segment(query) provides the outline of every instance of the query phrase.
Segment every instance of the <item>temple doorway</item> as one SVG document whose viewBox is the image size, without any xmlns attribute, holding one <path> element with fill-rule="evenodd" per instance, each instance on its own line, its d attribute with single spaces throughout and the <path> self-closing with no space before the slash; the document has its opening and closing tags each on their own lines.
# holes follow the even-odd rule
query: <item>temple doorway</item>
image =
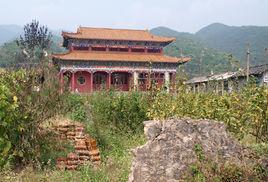
<svg viewBox="0 0 268 182">
<path fill-rule="evenodd" d="M 108 87 L 108 73 L 104 72 L 95 72 L 93 76 L 93 88 L 94 90 L 98 90 L 107 89 Z"/>
<path fill-rule="evenodd" d="M 114 72 L 113 74 L 112 72 L 111 78 L 112 84 L 112 88 L 114 88 L 116 90 L 125 91 L 129 91 L 130 73 L 124 72 Z"/>
</svg>

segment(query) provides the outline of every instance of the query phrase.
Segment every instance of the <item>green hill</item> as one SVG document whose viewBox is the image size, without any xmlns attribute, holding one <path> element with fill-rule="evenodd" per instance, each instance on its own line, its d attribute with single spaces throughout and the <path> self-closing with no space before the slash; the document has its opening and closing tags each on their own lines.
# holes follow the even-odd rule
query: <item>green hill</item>
<svg viewBox="0 0 268 182">
<path fill-rule="evenodd" d="M 23 28 L 17 25 L 0 25 L 0 67 L 8 65 L 13 64 L 18 60 L 20 60 L 21 53 L 20 50 L 15 41 L 22 33 L 23 35 Z M 52 31 L 53 33 L 53 42 L 51 46 L 51 50 L 48 51 L 51 52 L 63 52 L 64 50 L 61 46 L 62 39 L 60 35 L 59 36 L 59 31 Z"/>
<path fill-rule="evenodd" d="M 23 31 L 22 27 L 17 25 L 0 25 L 0 45 L 1 45 L 6 42 L 8 42 L 18 37 Z"/>
<path fill-rule="evenodd" d="M 250 43 L 251 55 L 251 65 L 257 65 L 267 63 L 268 59 L 267 54 L 265 56 L 265 50 L 268 46 L 268 27 L 256 26 L 240 26 L 242 27 L 234 26 L 229 26 L 219 23 L 215 23 L 203 28 L 195 34 L 196 38 L 198 39 L 207 46 L 222 51 L 230 53 L 237 57 L 241 60 L 241 65 L 245 65 L 246 54 L 247 44 Z"/>
<path fill-rule="evenodd" d="M 205 75 L 210 74 L 211 71 L 218 73 L 219 72 L 227 71 L 232 69 L 230 63 L 225 53 L 209 48 L 204 44 L 197 40 L 194 34 L 177 32 L 168 28 L 164 27 L 159 27 L 151 30 L 151 33 L 162 36 L 168 36 L 175 37 L 176 41 L 165 48 L 165 53 L 172 56 L 180 56 L 182 48 L 183 55 L 192 57 L 192 61 L 185 64 L 185 69 L 187 73 L 191 76 Z"/>
<path fill-rule="evenodd" d="M 6 43 L 5 43 L 1 46 L 0 47 L 0 67 L 5 66 L 16 63 L 19 59 L 20 61 L 21 52 L 20 48 L 17 45 L 15 41 L 11 41 Z M 62 47 L 61 46 L 62 38 L 56 35 L 54 35 L 52 39 L 52 44 L 50 49 L 49 52 L 58 53 L 63 52 L 66 50 Z"/>
</svg>

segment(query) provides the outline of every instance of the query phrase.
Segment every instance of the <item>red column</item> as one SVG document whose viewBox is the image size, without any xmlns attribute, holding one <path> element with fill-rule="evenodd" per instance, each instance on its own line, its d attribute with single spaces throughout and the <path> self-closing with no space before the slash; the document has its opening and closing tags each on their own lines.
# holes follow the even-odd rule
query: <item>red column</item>
<svg viewBox="0 0 268 182">
<path fill-rule="evenodd" d="M 74 89 L 75 79 L 74 78 L 75 72 L 72 72 L 71 85 L 71 91 L 76 91 Z"/>
<path fill-rule="evenodd" d="M 74 49 L 74 48 L 71 44 L 70 49 L 71 53 Z"/>
<path fill-rule="evenodd" d="M 91 72 L 90 83 L 90 92 L 93 92 L 94 89 L 92 88 L 94 88 L 93 85 L 94 72 Z"/>
<path fill-rule="evenodd" d="M 107 83 L 107 89 L 110 90 L 111 86 L 111 72 L 108 72 Z"/>
<path fill-rule="evenodd" d="M 149 74 L 151 73 L 147 72 L 146 73 L 147 75 L 145 83 L 146 83 L 146 88 L 145 86 L 147 92 L 147 90 L 148 90 L 150 82 L 149 77 L 151 76 Z"/>
</svg>

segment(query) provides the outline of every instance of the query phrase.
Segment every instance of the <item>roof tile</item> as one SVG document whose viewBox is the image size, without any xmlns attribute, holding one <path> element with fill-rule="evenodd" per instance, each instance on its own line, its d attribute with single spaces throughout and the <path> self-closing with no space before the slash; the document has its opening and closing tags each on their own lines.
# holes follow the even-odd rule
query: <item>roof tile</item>
<svg viewBox="0 0 268 182">
<path fill-rule="evenodd" d="M 80 27 L 79 26 L 76 33 L 74 33 L 62 32 L 63 37 L 69 38 L 84 39 L 108 40 L 116 40 L 135 41 L 139 41 L 158 42 L 171 42 L 175 40 L 175 38 L 157 36 L 152 34 L 147 30 L 139 30 L 119 29 L 100 28 Z"/>
<path fill-rule="evenodd" d="M 52 56 L 54 59 L 67 60 L 89 61 L 116 61 L 137 62 L 157 62 L 176 63 L 181 62 L 181 63 L 190 61 L 190 58 L 180 58 L 167 56 L 160 54 L 156 54 L 150 53 L 152 54 L 146 53 L 141 54 L 139 53 L 121 53 L 92 51 L 74 51 L 64 54 L 55 54 Z"/>
</svg>

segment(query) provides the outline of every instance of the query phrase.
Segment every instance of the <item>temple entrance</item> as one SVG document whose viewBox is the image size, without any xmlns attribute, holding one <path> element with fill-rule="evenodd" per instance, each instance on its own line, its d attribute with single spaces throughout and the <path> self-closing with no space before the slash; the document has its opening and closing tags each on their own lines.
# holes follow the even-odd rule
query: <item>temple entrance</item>
<svg viewBox="0 0 268 182">
<path fill-rule="evenodd" d="M 104 72 L 95 72 L 93 76 L 93 88 L 94 90 L 98 90 L 107 89 L 108 87 L 108 73 Z"/>
<path fill-rule="evenodd" d="M 141 91 L 145 91 L 151 89 L 161 89 L 163 86 L 165 81 L 164 80 L 164 73 L 150 73 L 152 74 L 144 73 L 140 73 L 139 76 L 138 80 L 139 86 L 139 90 Z"/>
<path fill-rule="evenodd" d="M 163 86 L 165 81 L 164 80 L 164 73 L 153 73 L 151 76 L 151 83 L 154 88 L 156 88 L 161 89 Z"/>
<path fill-rule="evenodd" d="M 72 80 L 72 72 L 68 71 L 64 72 L 63 75 L 62 82 L 61 83 L 65 90 L 66 89 L 68 88 L 69 91 L 72 91 L 71 78 Z"/>
<path fill-rule="evenodd" d="M 138 89 L 141 91 L 146 91 L 148 87 L 149 77 L 148 73 L 140 73 L 138 79 Z"/>
<path fill-rule="evenodd" d="M 112 88 L 114 88 L 115 90 L 128 91 L 129 91 L 130 74 L 131 73 L 121 72 L 114 72 L 114 74 L 113 72 L 111 76 Z"/>
</svg>

